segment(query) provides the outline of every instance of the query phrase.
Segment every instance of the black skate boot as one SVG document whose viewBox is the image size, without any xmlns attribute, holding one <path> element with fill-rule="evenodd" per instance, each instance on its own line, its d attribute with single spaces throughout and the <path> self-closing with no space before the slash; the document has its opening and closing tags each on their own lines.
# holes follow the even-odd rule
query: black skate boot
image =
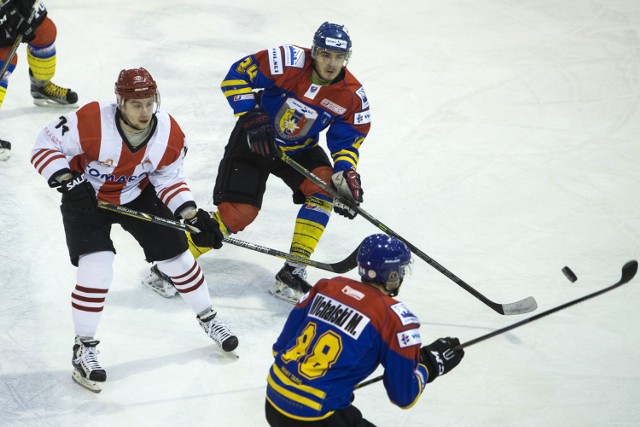
<svg viewBox="0 0 640 427">
<path fill-rule="evenodd" d="M 9 159 L 11 155 L 11 143 L 7 141 L 3 140 L 0 139 L 0 161 L 5 161 Z"/>
<path fill-rule="evenodd" d="M 78 100 L 78 94 L 70 89 L 58 86 L 49 80 L 39 80 L 34 77 L 32 71 L 29 69 L 29 73 L 31 84 L 31 94 L 34 100 L 34 104 L 40 106 L 68 106 L 75 105 Z"/>
<path fill-rule="evenodd" d="M 100 393 L 102 383 L 106 381 L 106 372 L 100 365 L 97 359 L 99 352 L 96 348 L 100 341 L 96 340 L 91 337 L 82 337 L 76 336 L 73 351 L 72 363 L 74 370 L 72 377 L 75 382 L 95 393 Z"/>
<path fill-rule="evenodd" d="M 212 340 L 222 347 L 225 352 L 232 352 L 238 345 L 238 339 L 222 321 L 216 319 L 217 312 L 211 308 L 197 316 L 198 321 L 205 332 Z"/>
<path fill-rule="evenodd" d="M 306 265 L 286 262 L 282 269 L 275 276 L 276 281 L 273 288 L 269 292 L 273 295 L 286 301 L 293 304 L 296 304 L 302 296 L 308 292 L 312 287 L 306 280 Z"/>
</svg>

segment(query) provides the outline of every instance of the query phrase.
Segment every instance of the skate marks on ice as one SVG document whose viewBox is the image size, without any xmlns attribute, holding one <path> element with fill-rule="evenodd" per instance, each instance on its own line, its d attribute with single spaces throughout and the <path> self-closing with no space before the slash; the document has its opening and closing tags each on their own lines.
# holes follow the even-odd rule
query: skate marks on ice
<svg viewBox="0 0 640 427">
<path fill-rule="evenodd" d="M 59 425 L 56 419 L 66 419 L 76 413 L 80 413 L 85 405 L 89 404 L 103 416 L 127 410 L 128 406 L 157 403 L 187 399 L 203 398 L 220 393 L 245 392 L 246 386 L 239 390 L 228 390 L 229 384 L 219 384 L 222 372 L 230 370 L 229 366 L 235 364 L 234 359 L 212 350 L 213 345 L 209 344 L 184 351 L 165 353 L 158 357 L 136 357 L 120 363 L 106 362 L 105 369 L 108 375 L 106 382 L 102 383 L 102 392 L 98 395 L 91 392 L 76 384 L 71 377 L 73 369 L 69 363 L 67 368 L 61 368 L 0 375 L 0 395 L 6 398 L 0 408 L 0 422 L 3 426 L 42 425 L 46 418 L 46 425 Z M 185 384 L 198 385 L 185 396 L 179 390 L 162 387 L 162 377 L 174 379 L 181 377 Z M 161 390 L 163 398 L 151 398 L 154 394 L 142 393 L 150 388 Z M 126 352 L 122 350 L 123 344 L 113 343 L 113 347 L 118 347 L 120 359 L 127 357 Z M 116 353 L 107 347 L 103 353 Z M 148 348 L 149 354 L 153 353 L 153 348 Z M 144 350 L 144 346 L 136 355 L 137 356 Z M 100 400 L 99 407 L 94 407 Z M 121 402 L 128 402 L 124 406 Z"/>
</svg>

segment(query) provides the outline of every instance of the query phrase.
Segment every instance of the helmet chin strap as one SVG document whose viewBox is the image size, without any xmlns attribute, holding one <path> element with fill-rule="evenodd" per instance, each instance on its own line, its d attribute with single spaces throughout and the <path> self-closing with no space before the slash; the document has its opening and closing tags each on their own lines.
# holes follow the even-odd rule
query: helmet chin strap
<svg viewBox="0 0 640 427">
<path fill-rule="evenodd" d="M 388 281 L 383 284 L 370 281 L 363 280 L 363 282 L 376 288 L 390 296 L 394 297 L 398 295 L 403 279 L 398 280 L 400 281 Z"/>
<path fill-rule="evenodd" d="M 141 131 L 145 129 L 140 129 L 134 125 L 129 121 L 124 113 L 120 110 L 120 118 L 122 122 L 131 128 Z"/>
<path fill-rule="evenodd" d="M 398 295 L 400 287 L 401 287 L 403 280 L 401 277 L 398 281 L 387 281 L 384 286 L 385 290 L 386 290 L 388 295 L 392 297 L 394 297 Z"/>
</svg>

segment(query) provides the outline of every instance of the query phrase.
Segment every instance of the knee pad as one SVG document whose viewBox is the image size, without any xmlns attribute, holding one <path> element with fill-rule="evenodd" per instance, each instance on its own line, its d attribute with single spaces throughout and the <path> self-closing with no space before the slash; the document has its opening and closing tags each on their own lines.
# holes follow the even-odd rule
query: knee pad
<svg viewBox="0 0 640 427">
<path fill-rule="evenodd" d="M 242 231 L 255 220 L 259 212 L 259 208 L 250 204 L 238 203 L 224 202 L 219 204 L 218 211 L 214 216 L 219 223 L 221 229 L 225 235 L 236 233 Z"/>
<path fill-rule="evenodd" d="M 57 35 L 57 29 L 55 24 L 49 17 L 45 17 L 45 18 L 37 27 L 34 33 L 34 39 L 29 42 L 29 46 L 38 47 L 45 47 L 50 45 L 54 43 L 56 39 Z"/>
<path fill-rule="evenodd" d="M 316 194 L 321 194 L 332 199 L 332 196 L 317 185 L 307 178 L 303 182 L 300 186 L 300 190 L 304 196 L 310 196 Z M 326 166 L 321 166 L 312 170 L 311 172 L 318 177 L 323 181 L 329 185 L 331 185 L 331 177 L 333 173 L 333 168 Z"/>
</svg>

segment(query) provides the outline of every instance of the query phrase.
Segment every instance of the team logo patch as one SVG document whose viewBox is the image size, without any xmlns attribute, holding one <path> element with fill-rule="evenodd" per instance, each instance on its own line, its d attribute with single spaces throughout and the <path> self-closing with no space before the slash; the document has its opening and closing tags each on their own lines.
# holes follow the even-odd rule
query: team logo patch
<svg viewBox="0 0 640 427">
<path fill-rule="evenodd" d="M 400 320 L 403 326 L 414 323 L 419 324 L 418 318 L 408 310 L 406 306 L 402 303 L 398 303 L 390 307 Z"/>
<path fill-rule="evenodd" d="M 341 115 L 345 113 L 346 112 L 346 108 L 342 107 L 339 105 L 325 98 L 325 99 L 322 100 L 320 104 L 324 107 L 330 110 L 339 115 Z"/>
<path fill-rule="evenodd" d="M 305 54 L 304 50 L 296 46 L 290 45 L 285 45 L 284 48 L 285 60 L 284 65 L 297 68 L 303 68 L 305 60 Z"/>
<path fill-rule="evenodd" d="M 283 74 L 284 71 L 283 66 L 282 55 L 279 47 L 269 49 L 269 57 L 270 71 L 272 75 L 278 75 Z"/>
<path fill-rule="evenodd" d="M 319 114 L 313 109 L 293 98 L 289 98 L 284 103 L 276 115 L 276 122 L 278 125 L 276 128 L 280 138 L 284 140 L 292 140 L 304 138 L 317 119 Z"/>
<path fill-rule="evenodd" d="M 320 86 L 313 84 L 311 84 L 306 92 L 304 96 L 309 99 L 315 99 L 315 97 L 319 91 L 320 90 Z"/>
<path fill-rule="evenodd" d="M 398 342 L 400 348 L 404 348 L 416 345 L 420 345 L 422 343 L 419 331 L 416 327 L 415 329 L 412 329 L 397 333 L 396 335 Z"/>
<path fill-rule="evenodd" d="M 235 102 L 247 100 L 254 100 L 255 98 L 254 94 L 252 93 L 250 94 L 235 95 L 233 99 L 234 101 Z"/>
<path fill-rule="evenodd" d="M 368 99 L 363 87 L 361 86 L 355 93 L 361 98 L 362 104 L 362 108 L 363 110 L 368 108 L 369 106 L 369 104 Z"/>
<path fill-rule="evenodd" d="M 325 40 L 327 47 L 333 47 L 341 49 L 347 49 L 348 45 L 347 41 L 342 39 L 337 39 L 329 37 L 326 37 Z"/>
<path fill-rule="evenodd" d="M 356 290 L 347 285 L 341 290 L 342 293 L 353 298 L 357 300 L 361 300 L 366 296 L 361 292 Z"/>
<path fill-rule="evenodd" d="M 370 123 L 371 121 L 370 115 L 370 111 L 366 109 L 366 111 L 359 112 L 354 115 L 354 124 L 357 125 L 362 125 Z"/>
</svg>

